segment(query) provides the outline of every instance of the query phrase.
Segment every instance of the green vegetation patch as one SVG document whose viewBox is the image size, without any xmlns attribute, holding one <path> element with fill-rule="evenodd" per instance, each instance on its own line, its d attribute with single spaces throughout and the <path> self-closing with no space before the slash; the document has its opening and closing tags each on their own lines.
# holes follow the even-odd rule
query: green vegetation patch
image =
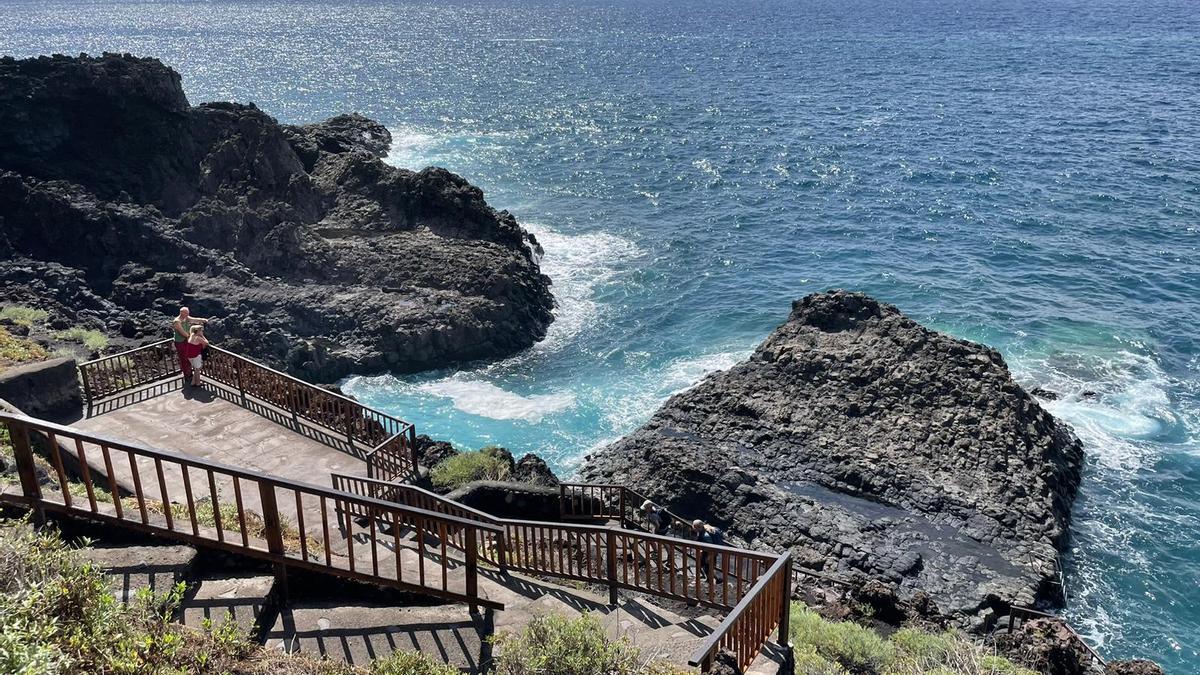
<svg viewBox="0 0 1200 675">
<path fill-rule="evenodd" d="M 26 338 L 12 335 L 7 329 L 0 327 L 0 370 L 7 366 L 17 365 L 30 362 L 40 361 L 48 358 L 49 354 L 45 349 L 36 343 Z"/>
<path fill-rule="evenodd" d="M 556 615 L 534 617 L 520 633 L 505 632 L 490 638 L 497 651 L 494 672 L 498 675 L 593 675 L 599 673 L 610 675 L 681 675 L 688 671 L 670 664 L 645 658 L 640 650 L 623 637 L 617 640 L 610 640 L 598 620 L 586 613 L 577 618 L 569 619 Z"/>
<path fill-rule="evenodd" d="M 0 672 L 27 675 L 57 675 L 61 673 L 86 673 L 98 675 L 200 675 L 234 673 L 245 675 L 457 675 L 460 671 L 421 653 L 401 651 L 362 667 L 328 660 L 312 654 L 289 654 L 255 645 L 234 620 L 204 621 L 198 630 L 170 621 L 184 594 L 183 583 L 161 595 L 142 589 L 127 606 L 115 598 L 101 569 L 83 560 L 52 530 L 35 531 L 25 522 L 0 520 Z"/>
<path fill-rule="evenodd" d="M 112 595 L 102 570 L 82 560 L 51 530 L 37 532 L 24 523 L 0 520 L 0 672 L 34 675 L 68 672 L 93 673 L 98 675 L 140 673 L 225 672 L 254 646 L 227 626 L 194 631 L 168 621 L 183 596 L 183 584 L 161 595 L 142 589 L 127 606 Z"/>
<path fill-rule="evenodd" d="M 1025 669 L 998 655 L 993 650 L 976 644 L 956 631 L 933 633 L 913 628 L 900 629 L 887 640 L 870 629 L 851 622 L 835 622 L 826 620 L 801 603 L 793 602 L 790 617 L 790 637 L 795 647 L 796 675 L 842 675 L 849 672 L 885 675 L 1037 675 L 1033 671 Z"/>
<path fill-rule="evenodd" d="M 61 340 L 76 342 L 84 345 L 85 348 L 92 352 L 98 352 L 106 348 L 109 343 L 108 338 L 98 330 L 75 327 L 65 331 L 57 333 L 56 337 Z"/>
<path fill-rule="evenodd" d="M 508 461 L 492 448 L 484 448 L 478 451 L 460 453 L 447 458 L 433 467 L 430 478 L 434 485 L 443 489 L 452 490 L 474 481 L 483 480 L 503 480 L 509 477 L 510 469 Z"/>
<path fill-rule="evenodd" d="M 30 307 L 20 306 L 7 306 L 0 309 L 0 320 L 5 320 L 15 324 L 30 326 L 36 323 L 42 323 L 49 317 L 46 311 Z"/>
</svg>

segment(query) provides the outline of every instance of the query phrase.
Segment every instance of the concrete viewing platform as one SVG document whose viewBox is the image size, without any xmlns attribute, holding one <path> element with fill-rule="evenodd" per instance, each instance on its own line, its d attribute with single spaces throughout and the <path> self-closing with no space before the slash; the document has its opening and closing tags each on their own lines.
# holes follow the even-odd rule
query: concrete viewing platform
<svg viewBox="0 0 1200 675">
<path fill-rule="evenodd" d="M 335 436 L 289 413 L 213 381 L 206 381 L 201 388 L 184 385 L 181 378 L 174 377 L 105 399 L 86 407 L 81 417 L 69 424 L 79 429 L 120 440 L 179 452 L 190 456 L 262 472 L 274 477 L 328 486 L 332 472 L 358 476 L 367 475 L 363 456 L 368 449 L 351 442 L 344 436 Z"/>
</svg>

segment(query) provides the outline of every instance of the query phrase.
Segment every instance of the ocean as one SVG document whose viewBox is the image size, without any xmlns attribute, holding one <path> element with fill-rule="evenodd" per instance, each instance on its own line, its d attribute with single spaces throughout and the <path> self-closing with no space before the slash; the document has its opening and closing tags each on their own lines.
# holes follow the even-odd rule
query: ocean
<svg viewBox="0 0 1200 675">
<path fill-rule="evenodd" d="M 115 51 L 157 56 L 181 72 L 190 99 L 252 101 L 285 122 L 301 124 L 356 110 L 387 124 L 396 138 L 389 162 L 404 167 L 445 166 L 482 187 L 493 206 L 510 210 L 540 239 L 558 303 L 557 318 L 544 342 L 507 360 L 412 376 L 366 375 L 343 382 L 351 393 L 416 423 L 418 430 L 469 448 L 492 443 L 541 455 L 569 475 L 586 454 L 642 424 L 666 397 L 746 357 L 804 294 L 835 287 L 867 291 L 932 327 L 999 348 L 1020 382 L 1062 394 L 1047 409 L 1074 426 L 1089 453 L 1066 566 L 1067 617 L 1109 657 L 1149 656 L 1176 673 L 1200 671 L 1200 270 L 1200 9 L 1194 0 L 890 1 L 531 0 L 384 2 L 7 0 L 0 12 L 0 53 L 15 55 Z"/>
</svg>

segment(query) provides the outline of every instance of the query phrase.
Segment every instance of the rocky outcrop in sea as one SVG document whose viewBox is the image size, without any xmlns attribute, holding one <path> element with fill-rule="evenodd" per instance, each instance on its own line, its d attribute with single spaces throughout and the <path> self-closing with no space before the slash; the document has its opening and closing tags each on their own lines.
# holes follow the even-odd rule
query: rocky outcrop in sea
<svg viewBox="0 0 1200 675">
<path fill-rule="evenodd" d="M 1059 593 L 1058 558 L 1067 536 L 1070 509 L 1079 482 L 1084 450 L 1070 428 L 1052 417 L 1014 381 L 998 351 L 924 328 L 894 308 L 857 292 L 830 291 L 795 301 L 790 317 L 743 363 L 713 375 L 667 401 L 643 427 L 591 456 L 582 473 L 589 480 L 631 484 L 686 517 L 707 516 L 751 545 L 793 550 L 799 565 L 845 578 L 880 578 L 909 594 L 921 591 L 961 624 L 981 629 L 1010 606 L 1055 600 Z"/>
<path fill-rule="evenodd" d="M 553 316 L 549 279 L 540 273 L 538 242 L 508 213 L 490 208 L 479 189 L 444 169 L 404 170 L 382 162 L 392 139 L 385 127 L 358 115 L 343 115 L 312 126 L 284 126 L 252 104 L 187 102 L 178 74 L 157 60 L 107 54 L 101 57 L 42 57 L 28 60 L 0 59 L 0 299 L 49 310 L 51 328 L 92 327 L 130 344 L 169 336 L 168 319 L 184 303 L 198 316 L 216 316 L 213 341 L 313 380 L 329 381 L 355 371 L 414 371 L 511 354 L 540 340 Z"/>
</svg>

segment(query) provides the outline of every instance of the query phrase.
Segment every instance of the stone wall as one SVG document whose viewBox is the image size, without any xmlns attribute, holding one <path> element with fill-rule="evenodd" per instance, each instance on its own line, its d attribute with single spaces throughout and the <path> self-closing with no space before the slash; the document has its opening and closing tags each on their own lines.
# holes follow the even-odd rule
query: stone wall
<svg viewBox="0 0 1200 675">
<path fill-rule="evenodd" d="M 28 415 L 41 418 L 56 420 L 78 414 L 83 404 L 75 359 L 69 358 L 59 358 L 47 361 L 28 364 L 7 369 L 0 373 L 0 398 L 5 399 Z"/>
<path fill-rule="evenodd" d="M 555 521 L 559 518 L 558 502 L 559 494 L 558 488 L 531 484 L 493 481 L 478 481 L 466 485 L 447 495 L 447 498 L 500 518 Z"/>
</svg>

